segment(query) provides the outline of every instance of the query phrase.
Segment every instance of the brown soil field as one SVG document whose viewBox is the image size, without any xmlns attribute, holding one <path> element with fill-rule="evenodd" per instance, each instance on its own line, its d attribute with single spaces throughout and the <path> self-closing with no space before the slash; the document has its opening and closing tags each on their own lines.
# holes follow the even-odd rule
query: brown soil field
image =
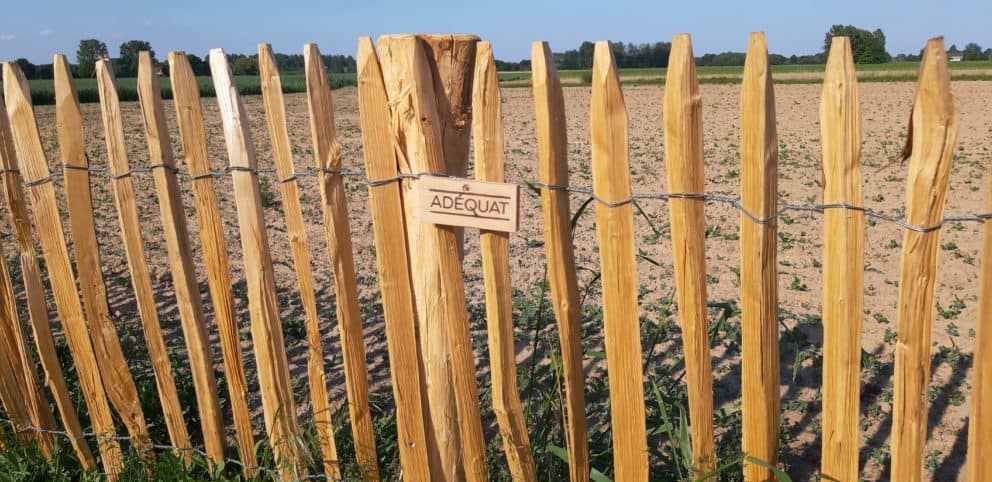
<svg viewBox="0 0 992 482">
<path fill-rule="evenodd" d="M 916 72 L 912 70 L 865 70 L 857 73 L 858 78 L 862 80 L 878 81 L 878 79 L 885 79 L 885 81 L 904 81 L 906 75 L 915 76 Z M 774 77 L 775 82 L 790 83 L 814 83 L 813 81 L 822 80 L 824 76 L 823 72 L 775 72 Z M 663 83 L 665 76 L 655 74 L 629 74 L 620 69 L 619 74 L 622 82 L 650 83 L 654 82 Z M 714 73 L 702 72 L 698 74 L 698 78 L 702 83 L 710 79 L 714 83 L 735 83 L 727 81 L 734 78 L 739 84 L 741 77 L 741 73 Z M 992 74 L 992 69 L 969 69 L 952 71 L 952 79 L 959 75 L 978 76 L 987 76 Z M 500 85 L 516 87 L 530 87 L 530 79 L 503 80 Z M 585 81 L 580 77 L 571 76 L 560 79 L 563 85 L 574 86 L 582 85 Z"/>
<path fill-rule="evenodd" d="M 821 348 L 822 341 L 820 263 L 824 233 L 820 214 L 788 212 L 780 221 L 779 270 L 784 449 L 781 463 L 796 480 L 814 479 L 819 464 Z M 937 299 L 940 309 L 933 325 L 933 372 L 926 468 L 933 480 L 963 480 L 979 269 L 980 223 L 949 225 L 942 231 Z M 867 480 L 885 479 L 891 416 L 892 366 L 902 231 L 891 222 L 869 222 L 866 241 L 862 397 L 862 477 Z M 897 162 L 882 169 L 903 148 L 914 83 L 868 83 L 861 85 L 865 206 L 892 214 L 903 213 L 906 166 Z M 810 205 L 821 202 L 818 110 L 821 87 L 814 85 L 779 85 L 775 87 L 780 145 L 779 202 Z M 946 209 L 947 215 L 985 212 L 992 144 L 992 81 L 954 82 L 960 126 Z M 378 292 L 366 187 L 359 176 L 346 178 L 360 293 L 363 299 L 367 358 L 374 397 L 391 399 L 382 315 L 375 302 Z M 736 196 L 739 191 L 739 85 L 703 85 L 707 192 Z M 642 316 L 649 323 L 678 323 L 678 314 L 658 316 L 674 292 L 667 206 L 661 201 L 643 201 L 644 215 L 636 215 L 637 247 L 646 259 L 638 258 Z M 275 177 L 261 176 L 271 197 L 266 215 L 301 418 L 309 418 L 303 319 Z M 630 128 L 630 159 L 634 193 L 667 192 L 661 116 L 661 86 L 624 86 Z M 317 280 L 330 390 L 337 405 L 346 397 L 334 310 L 334 282 L 327 254 L 316 181 L 305 176 L 300 185 Z M 99 175 L 93 183 L 96 218 L 111 305 L 118 313 L 122 339 L 142 340 L 108 179 Z M 740 213 L 725 204 L 707 204 L 709 300 L 737 305 Z M 170 347 L 181 359 L 183 348 L 152 177 L 136 176 L 146 247 Z M 507 172 L 511 182 L 537 179 L 535 124 L 530 89 L 518 88 L 503 90 Z M 539 197 L 526 189 L 522 193 L 520 232 L 511 237 L 511 270 L 515 288 L 526 294 L 538 292 L 545 271 Z M 572 186 L 590 187 L 589 87 L 565 88 Z M 247 330 L 247 304 L 233 194 L 229 179 L 221 178 L 217 183 L 225 224 L 247 361 L 253 361 Z M 740 339 L 717 337 L 713 353 L 716 406 L 733 407 L 740 404 Z M 335 114 L 346 170 L 363 170 L 356 90 L 348 88 L 334 91 Z M 287 95 L 288 122 L 298 169 L 313 167 L 306 97 Z M 599 263 L 591 208 L 577 221 L 575 240 L 580 288 L 589 286 Z M 132 167 L 149 165 L 138 103 L 123 105 L 125 128 Z M 464 267 L 467 293 L 473 307 L 482 304 L 483 286 L 477 234 L 469 230 Z M 273 167 L 261 97 L 244 97 L 261 167 Z M 87 151 L 93 167 L 107 167 L 98 104 L 82 105 L 87 131 Z M 223 170 L 227 158 L 215 99 L 204 99 L 207 130 L 215 170 Z M 188 178 L 181 178 L 212 339 L 216 341 Z M 52 170 L 59 166 L 54 107 L 44 106 L 35 110 Z M 600 322 L 587 322 L 584 343 L 589 352 L 604 350 Z M 484 347 L 484 310 L 469 309 L 480 346 Z M 658 357 L 681 346 L 672 340 L 645 349 L 645 358 Z M 3 211 L 0 232 L 9 259 L 13 249 L 8 214 Z M 182 159 L 173 105 L 166 101 L 176 158 Z M 603 360 L 586 356 L 589 378 L 606 376 Z M 521 367 L 528 360 L 530 334 L 518 327 Z M 591 284 L 589 303 L 598 305 L 598 281 Z M 478 352 L 480 376 L 487 377 L 485 353 Z M 577 193 L 572 195 L 573 213 L 588 197 Z M 260 408 L 255 377 L 249 376 L 255 394 L 250 403 Z M 550 314 L 544 331 L 556 333 Z M 726 321 L 739 327 L 738 311 Z M 214 355 L 220 371 L 220 351 L 215 345 Z M 712 321 L 723 309 L 713 306 Z"/>
</svg>

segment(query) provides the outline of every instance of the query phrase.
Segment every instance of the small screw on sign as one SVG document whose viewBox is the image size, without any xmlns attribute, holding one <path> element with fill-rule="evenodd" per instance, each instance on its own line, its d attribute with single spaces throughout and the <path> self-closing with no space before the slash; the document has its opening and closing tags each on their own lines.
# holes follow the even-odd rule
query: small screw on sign
<svg viewBox="0 0 992 482">
<path fill-rule="evenodd" d="M 474 181 L 462 179 L 426 176 L 419 180 L 419 212 L 423 220 L 435 224 L 464 227 L 470 227 L 495 231 L 514 232 L 518 231 L 519 188 L 516 184 Z"/>
</svg>

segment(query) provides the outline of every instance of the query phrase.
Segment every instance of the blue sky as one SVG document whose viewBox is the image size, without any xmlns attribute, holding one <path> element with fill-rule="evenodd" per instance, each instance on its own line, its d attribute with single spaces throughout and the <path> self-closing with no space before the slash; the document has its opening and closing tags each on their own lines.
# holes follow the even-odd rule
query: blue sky
<svg viewBox="0 0 992 482">
<path fill-rule="evenodd" d="M 946 1 L 942 2 L 847 0 L 809 2 L 777 0 L 743 2 L 693 1 L 674 2 L 648 1 L 599 1 L 577 0 L 565 3 L 518 0 L 486 2 L 367 0 L 361 2 L 199 1 L 180 0 L 143 2 L 133 0 L 83 1 L 61 2 L 48 0 L 6 1 L 0 19 L 0 61 L 24 57 L 35 63 L 49 63 L 54 53 L 64 53 L 73 59 L 80 38 L 98 38 L 108 45 L 111 55 L 117 56 L 119 44 L 130 39 L 149 40 L 161 59 L 168 50 L 183 50 L 203 56 L 210 48 L 221 47 L 230 52 L 254 53 L 258 42 L 270 42 L 277 52 L 300 53 L 305 42 L 317 42 L 325 53 L 353 54 L 358 36 L 411 32 L 453 32 L 474 33 L 493 42 L 497 59 L 516 60 L 528 57 L 532 40 L 548 40 L 556 52 L 576 47 L 583 40 L 611 39 L 639 43 L 670 39 L 674 33 L 691 32 L 696 54 L 745 49 L 749 31 L 766 31 L 771 51 L 788 55 L 814 53 L 822 48 L 823 36 L 831 24 L 844 23 L 870 29 L 882 28 L 887 36 L 889 53 L 917 52 L 932 35 L 944 35 L 948 45 L 974 41 L 992 48 L 992 0 Z"/>
</svg>

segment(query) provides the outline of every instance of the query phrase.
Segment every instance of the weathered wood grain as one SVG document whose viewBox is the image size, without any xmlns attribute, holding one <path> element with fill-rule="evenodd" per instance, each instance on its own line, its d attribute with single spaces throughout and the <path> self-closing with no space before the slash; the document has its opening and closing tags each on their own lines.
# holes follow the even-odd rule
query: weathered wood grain
<svg viewBox="0 0 992 482">
<path fill-rule="evenodd" d="M 928 383 L 930 377 L 932 328 L 934 315 L 934 292 L 938 270 L 938 256 L 941 231 L 919 232 L 907 229 L 904 233 L 899 284 L 898 317 L 898 338 L 895 348 L 893 419 L 891 442 L 892 463 L 891 468 L 892 480 L 915 482 L 924 480 L 923 463 L 927 433 Z M 912 141 L 908 169 L 906 195 L 906 221 L 917 226 L 932 226 L 942 218 L 958 127 L 943 38 L 935 38 L 928 41 L 923 53 L 916 96 L 914 100 L 911 123 Z"/>
<path fill-rule="evenodd" d="M 211 49 L 209 57 L 212 77 L 218 102 L 232 175 L 247 285 L 252 338 L 254 342 L 267 433 L 276 458 L 280 463 L 280 475 L 285 481 L 306 476 L 307 468 L 302 459 L 303 450 L 289 370 L 285 344 L 276 296 L 275 277 L 262 208 L 260 189 L 256 172 L 258 166 L 245 110 L 233 81 L 233 77 L 223 49 Z"/>
<path fill-rule="evenodd" d="M 369 193 L 377 266 L 382 294 L 393 393 L 397 408 L 397 427 L 401 465 L 405 477 L 415 481 L 431 481 L 431 475 L 426 432 L 419 345 L 417 339 L 414 301 L 406 245 L 406 233 L 400 183 L 395 181 L 370 186 Z M 371 38 L 361 37 L 358 44 L 357 70 L 359 107 L 364 158 L 368 180 L 373 183 L 396 178 L 398 171 L 393 147 L 395 142 L 389 126 L 389 109 L 381 68 Z M 315 59 L 308 56 L 304 59 L 312 63 Z"/>
<path fill-rule="evenodd" d="M 824 212 L 823 281 L 823 442 L 821 458 L 821 473 L 826 480 L 858 480 L 859 429 L 861 337 L 863 315 L 864 265 L 864 213 L 850 209 L 831 209 Z M 820 106 L 820 120 L 823 182 L 823 200 L 825 204 L 839 203 L 859 206 L 863 204 L 861 162 L 861 134 L 858 89 L 850 42 L 847 37 L 834 37 L 827 62 Z"/>
<path fill-rule="evenodd" d="M 677 303 L 682 331 L 685 357 L 693 463 L 698 476 L 710 472 L 716 468 L 713 427 L 712 364 L 708 338 L 704 203 L 702 199 L 669 199 Z M 668 189 L 672 192 L 704 193 L 704 176 L 702 106 L 690 37 L 686 33 L 674 36 L 664 92 L 663 122 L 664 126 Z"/>
<path fill-rule="evenodd" d="M 216 380 L 213 371 L 213 355 L 207 330 L 202 300 L 196 275 L 186 218 L 175 170 L 176 166 L 161 96 L 159 80 L 148 52 L 140 52 L 139 57 L 137 85 L 145 135 L 148 144 L 150 164 L 154 166 L 153 175 L 172 276 L 173 287 L 183 329 L 190 366 L 193 373 L 202 430 L 208 454 L 212 462 L 219 463 L 224 457 L 224 438 L 223 415 L 220 409 Z M 147 270 L 139 260 L 145 259 L 141 244 L 134 243 L 133 249 L 138 269 L 131 268 L 136 287 L 141 286 L 144 294 L 136 293 L 139 298 L 150 295 L 150 282 Z M 153 363 L 162 363 L 161 371 L 167 372 L 167 357 L 156 360 L 153 355 Z M 175 429 L 181 440 L 185 432 L 185 424 Z M 181 417 L 176 416 L 173 424 L 180 425 Z M 140 232 L 135 232 L 131 239 L 140 239 Z M 136 226 L 138 221 L 133 218 L 128 224 Z M 129 208 L 128 217 L 132 216 L 134 210 Z"/>
<path fill-rule="evenodd" d="M 588 431 L 585 407 L 584 378 L 581 337 L 581 314 L 568 192 L 558 189 L 541 189 L 541 196 L 545 245 L 551 302 L 558 325 L 566 403 L 565 437 L 569 460 L 569 474 L 571 482 L 583 482 L 589 479 Z M 532 47 L 532 78 L 535 109 L 539 175 L 540 182 L 550 185 L 568 186 L 568 149 L 564 100 L 561 84 L 550 47 L 546 42 L 533 42 Z"/>
<path fill-rule="evenodd" d="M 434 84 L 445 160 L 445 173 L 463 178 L 467 172 L 472 116 L 473 65 L 476 58 L 478 36 L 467 34 L 440 34 L 438 35 L 419 35 L 428 56 Z"/>
<path fill-rule="evenodd" d="M 765 34 L 758 32 L 750 36 L 741 89 L 741 206 L 766 222 L 760 223 L 741 213 L 740 268 L 742 344 L 742 404 L 744 453 L 775 466 L 778 460 L 780 412 L 778 305 L 777 224 L 777 187 L 778 141 L 776 126 L 775 100 Z M 771 469 L 752 463 L 744 463 L 744 474 L 747 481 L 775 481 Z"/>
<path fill-rule="evenodd" d="M 596 196 L 608 203 L 622 203 L 613 207 L 599 203 L 595 207 L 596 231 L 600 257 L 605 340 L 610 394 L 624 394 L 611 398 L 611 412 L 615 479 L 626 481 L 648 481 L 648 456 L 640 332 L 639 328 L 638 285 L 633 227 L 633 207 L 629 200 L 631 194 L 627 114 L 610 42 L 600 41 L 595 44 L 592 74 L 592 89 L 590 105 L 590 127 L 593 189 Z"/>
<path fill-rule="evenodd" d="M 410 202 L 415 196 L 415 183 L 409 183 L 404 193 L 408 241 L 420 339 L 425 368 L 425 380 L 429 402 L 429 441 L 444 480 L 460 480 L 463 472 L 469 480 L 486 480 L 485 443 L 481 425 L 478 393 L 460 260 L 461 243 L 455 228 L 426 224 L 415 215 L 416 209 Z M 379 49 L 391 112 L 391 126 L 399 144 L 397 148 L 401 172 L 444 172 L 446 166 L 437 95 L 434 78 L 423 41 L 415 35 L 380 36 Z M 432 471 L 438 467 L 432 459 Z"/>
<path fill-rule="evenodd" d="M 33 221 L 39 234 L 42 251 L 54 295 L 56 307 L 73 359 L 94 432 L 109 436 L 116 435 L 108 399 L 76 287 L 76 279 L 68 253 L 54 189 L 33 111 L 27 79 L 15 63 L 7 62 L 3 64 L 4 93 L 13 142 L 18 157 L 24 161 L 20 168 L 27 186 L 27 197 L 31 199 Z M 122 468 L 122 455 L 119 442 L 111 437 L 101 437 L 97 441 L 107 475 L 115 481 Z M 61 408 L 64 414 L 70 408 Z M 40 283 L 35 289 L 42 290 Z"/>
<path fill-rule="evenodd" d="M 415 179 L 405 179 L 400 182 L 405 217 L 406 243 L 414 294 L 414 305 L 417 310 L 415 320 L 418 334 L 427 441 L 432 478 L 440 480 L 454 480 L 464 477 L 464 467 L 458 462 L 460 441 L 457 426 L 457 411 L 454 400 L 447 333 L 441 326 L 427 322 L 426 307 L 421 300 L 432 295 L 424 291 L 424 285 L 413 279 L 413 274 L 422 270 L 424 266 L 419 243 L 422 223 L 416 214 L 419 182 Z M 397 62 L 404 60 L 398 56 L 394 61 L 391 45 L 397 43 L 398 39 L 386 37 L 378 39 L 378 47 L 388 100 L 408 88 L 400 76 L 404 67 Z M 414 174 L 415 169 L 401 148 L 395 155 L 399 171 L 405 174 Z M 405 137 L 403 127 L 394 125 L 395 109 L 390 108 L 391 137 L 398 142 Z M 422 78 L 423 89 L 432 88 L 433 78 Z M 436 101 L 432 99 L 425 107 L 436 110 Z M 429 70 L 420 76 L 430 76 Z M 394 68 L 397 74 L 388 74 Z"/>
<path fill-rule="evenodd" d="M 235 315 L 226 241 L 208 154 L 198 85 L 185 53 L 173 51 L 169 53 L 170 77 L 181 140 L 192 182 L 194 202 L 199 230 L 199 237 L 206 268 L 208 287 L 216 325 L 218 330 L 229 396 L 241 460 L 246 466 L 258 466 L 250 413 L 247 403 L 248 387 L 245 372 L 238 321 Z M 254 470 L 246 470 L 246 475 L 252 475 Z"/>
<path fill-rule="evenodd" d="M 300 194 L 293 163 L 292 148 L 288 133 L 281 81 L 272 49 L 268 44 L 260 44 L 258 48 L 259 72 L 268 129 L 282 197 L 283 208 L 299 290 L 305 313 L 310 393 L 315 425 L 323 459 L 325 474 L 340 477 L 341 472 L 334 437 L 333 415 L 327 390 L 324 360 L 311 257 L 300 201 Z"/>
<path fill-rule="evenodd" d="M 44 383 L 52 393 L 64 429 L 70 436 L 70 443 L 83 468 L 87 470 L 95 470 L 97 466 L 87 441 L 81 437 L 82 428 L 68 389 L 62 369 L 58 359 L 50 324 L 48 308 L 34 246 L 30 219 L 24 195 L 21 178 L 5 101 L 0 97 L 0 182 L 10 219 L 10 224 L 15 240 L 29 321 L 44 377 Z"/>
<path fill-rule="evenodd" d="M 136 386 L 129 370 L 109 307 L 102 271 L 91 196 L 88 163 L 85 152 L 82 118 L 75 89 L 69 72 L 68 63 L 63 56 L 54 59 L 59 71 L 55 77 L 57 129 L 65 177 L 66 208 L 69 214 L 70 234 L 72 239 L 84 308 L 98 364 L 109 399 L 130 434 L 140 446 L 148 446 L 151 442 Z M 161 339 L 160 329 L 156 337 Z M 146 331 L 146 335 L 156 336 Z"/>
<path fill-rule="evenodd" d="M 19 354 L 19 344 L 23 344 L 24 340 L 15 338 L 15 328 L 20 322 L 17 315 L 14 294 L 6 264 L 6 257 L 1 243 L 0 246 L 0 401 L 3 407 L 4 413 L 11 423 L 11 428 L 16 431 L 20 431 L 20 438 L 25 441 L 30 440 L 39 440 L 39 447 L 43 447 L 46 459 L 51 457 L 50 435 L 46 434 L 44 438 L 37 437 L 42 433 L 29 431 L 31 427 L 40 427 L 40 423 L 35 422 L 29 414 L 27 397 L 32 396 L 37 397 L 39 393 L 35 385 L 27 386 L 23 369 L 24 361 Z"/>
<path fill-rule="evenodd" d="M 4 248 L 0 245 L 0 344 L 4 349 L 2 358 L 9 369 L 9 386 L 13 390 L 3 392 L 3 403 L 11 417 L 21 431 L 30 427 L 53 431 L 56 427 L 53 413 L 41 389 L 37 376 L 35 360 L 30 348 L 17 310 L 15 297 Z M 38 447 L 46 459 L 50 459 L 52 455 L 53 436 L 49 433 L 33 430 L 24 434 L 38 442 Z"/>
<path fill-rule="evenodd" d="M 976 328 L 972 381 L 971 404 L 968 433 L 967 462 L 967 480 L 981 482 L 992 482 L 992 222 L 986 220 L 983 229 L 981 268 L 979 279 L 979 304 Z M 992 193 L 988 193 L 986 203 L 986 212 L 992 212 Z"/>
<path fill-rule="evenodd" d="M 509 262 L 509 234 L 501 231 L 483 230 L 479 233 L 483 270 L 491 372 L 493 409 L 498 422 L 511 477 L 517 482 L 537 480 L 536 469 L 518 388 L 516 350 L 513 320 L 513 293 Z M 482 181 L 505 182 L 504 141 L 499 81 L 491 44 L 486 40 L 477 44 L 472 105 L 473 116 L 472 127 L 476 179 Z"/>
</svg>

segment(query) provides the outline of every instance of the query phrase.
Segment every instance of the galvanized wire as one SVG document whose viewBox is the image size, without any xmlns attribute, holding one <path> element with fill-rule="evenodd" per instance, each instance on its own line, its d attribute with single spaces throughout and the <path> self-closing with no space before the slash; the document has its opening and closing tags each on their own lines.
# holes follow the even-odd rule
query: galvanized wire
<svg viewBox="0 0 992 482">
<path fill-rule="evenodd" d="M 912 224 L 896 215 L 889 214 L 864 206 L 843 203 L 813 204 L 804 205 L 789 203 L 782 203 L 772 215 L 764 216 L 753 213 L 742 205 L 740 197 L 715 194 L 684 192 L 652 193 L 636 193 L 624 199 L 608 200 L 596 195 L 592 188 L 549 184 L 533 181 L 510 183 L 532 191 L 553 190 L 588 196 L 600 205 L 610 208 L 623 206 L 636 201 L 647 200 L 668 201 L 674 199 L 698 200 L 710 204 L 722 204 L 732 207 L 757 224 L 766 224 L 789 212 L 800 212 L 821 214 L 828 210 L 839 209 L 862 212 L 868 218 L 892 223 L 904 229 L 922 233 L 926 233 L 938 230 L 950 223 L 972 222 L 983 223 L 992 218 L 992 213 L 985 212 L 945 216 L 935 223 L 928 225 Z M 70 169 L 85 170 L 92 174 L 118 179 L 136 174 L 151 174 L 157 169 L 168 169 L 178 176 L 197 180 L 207 178 L 223 178 L 235 172 L 248 172 L 254 175 L 276 175 L 276 168 L 251 168 L 232 166 L 220 171 L 211 171 L 193 176 L 189 170 L 158 164 L 146 167 L 135 167 L 124 173 L 114 175 L 105 167 L 62 166 Z M 361 179 L 368 187 L 379 187 L 403 180 L 414 180 L 426 176 L 455 178 L 442 173 L 400 173 L 392 177 L 377 179 L 368 179 L 364 171 L 321 168 L 307 168 L 296 171 L 288 177 L 276 181 L 282 183 L 304 178 L 331 175 Z M 63 176 L 62 171 L 53 171 L 49 176 L 22 183 L 26 187 L 31 187 Z M 15 169 L 2 169 L 0 175 L 18 171 Z"/>
</svg>

